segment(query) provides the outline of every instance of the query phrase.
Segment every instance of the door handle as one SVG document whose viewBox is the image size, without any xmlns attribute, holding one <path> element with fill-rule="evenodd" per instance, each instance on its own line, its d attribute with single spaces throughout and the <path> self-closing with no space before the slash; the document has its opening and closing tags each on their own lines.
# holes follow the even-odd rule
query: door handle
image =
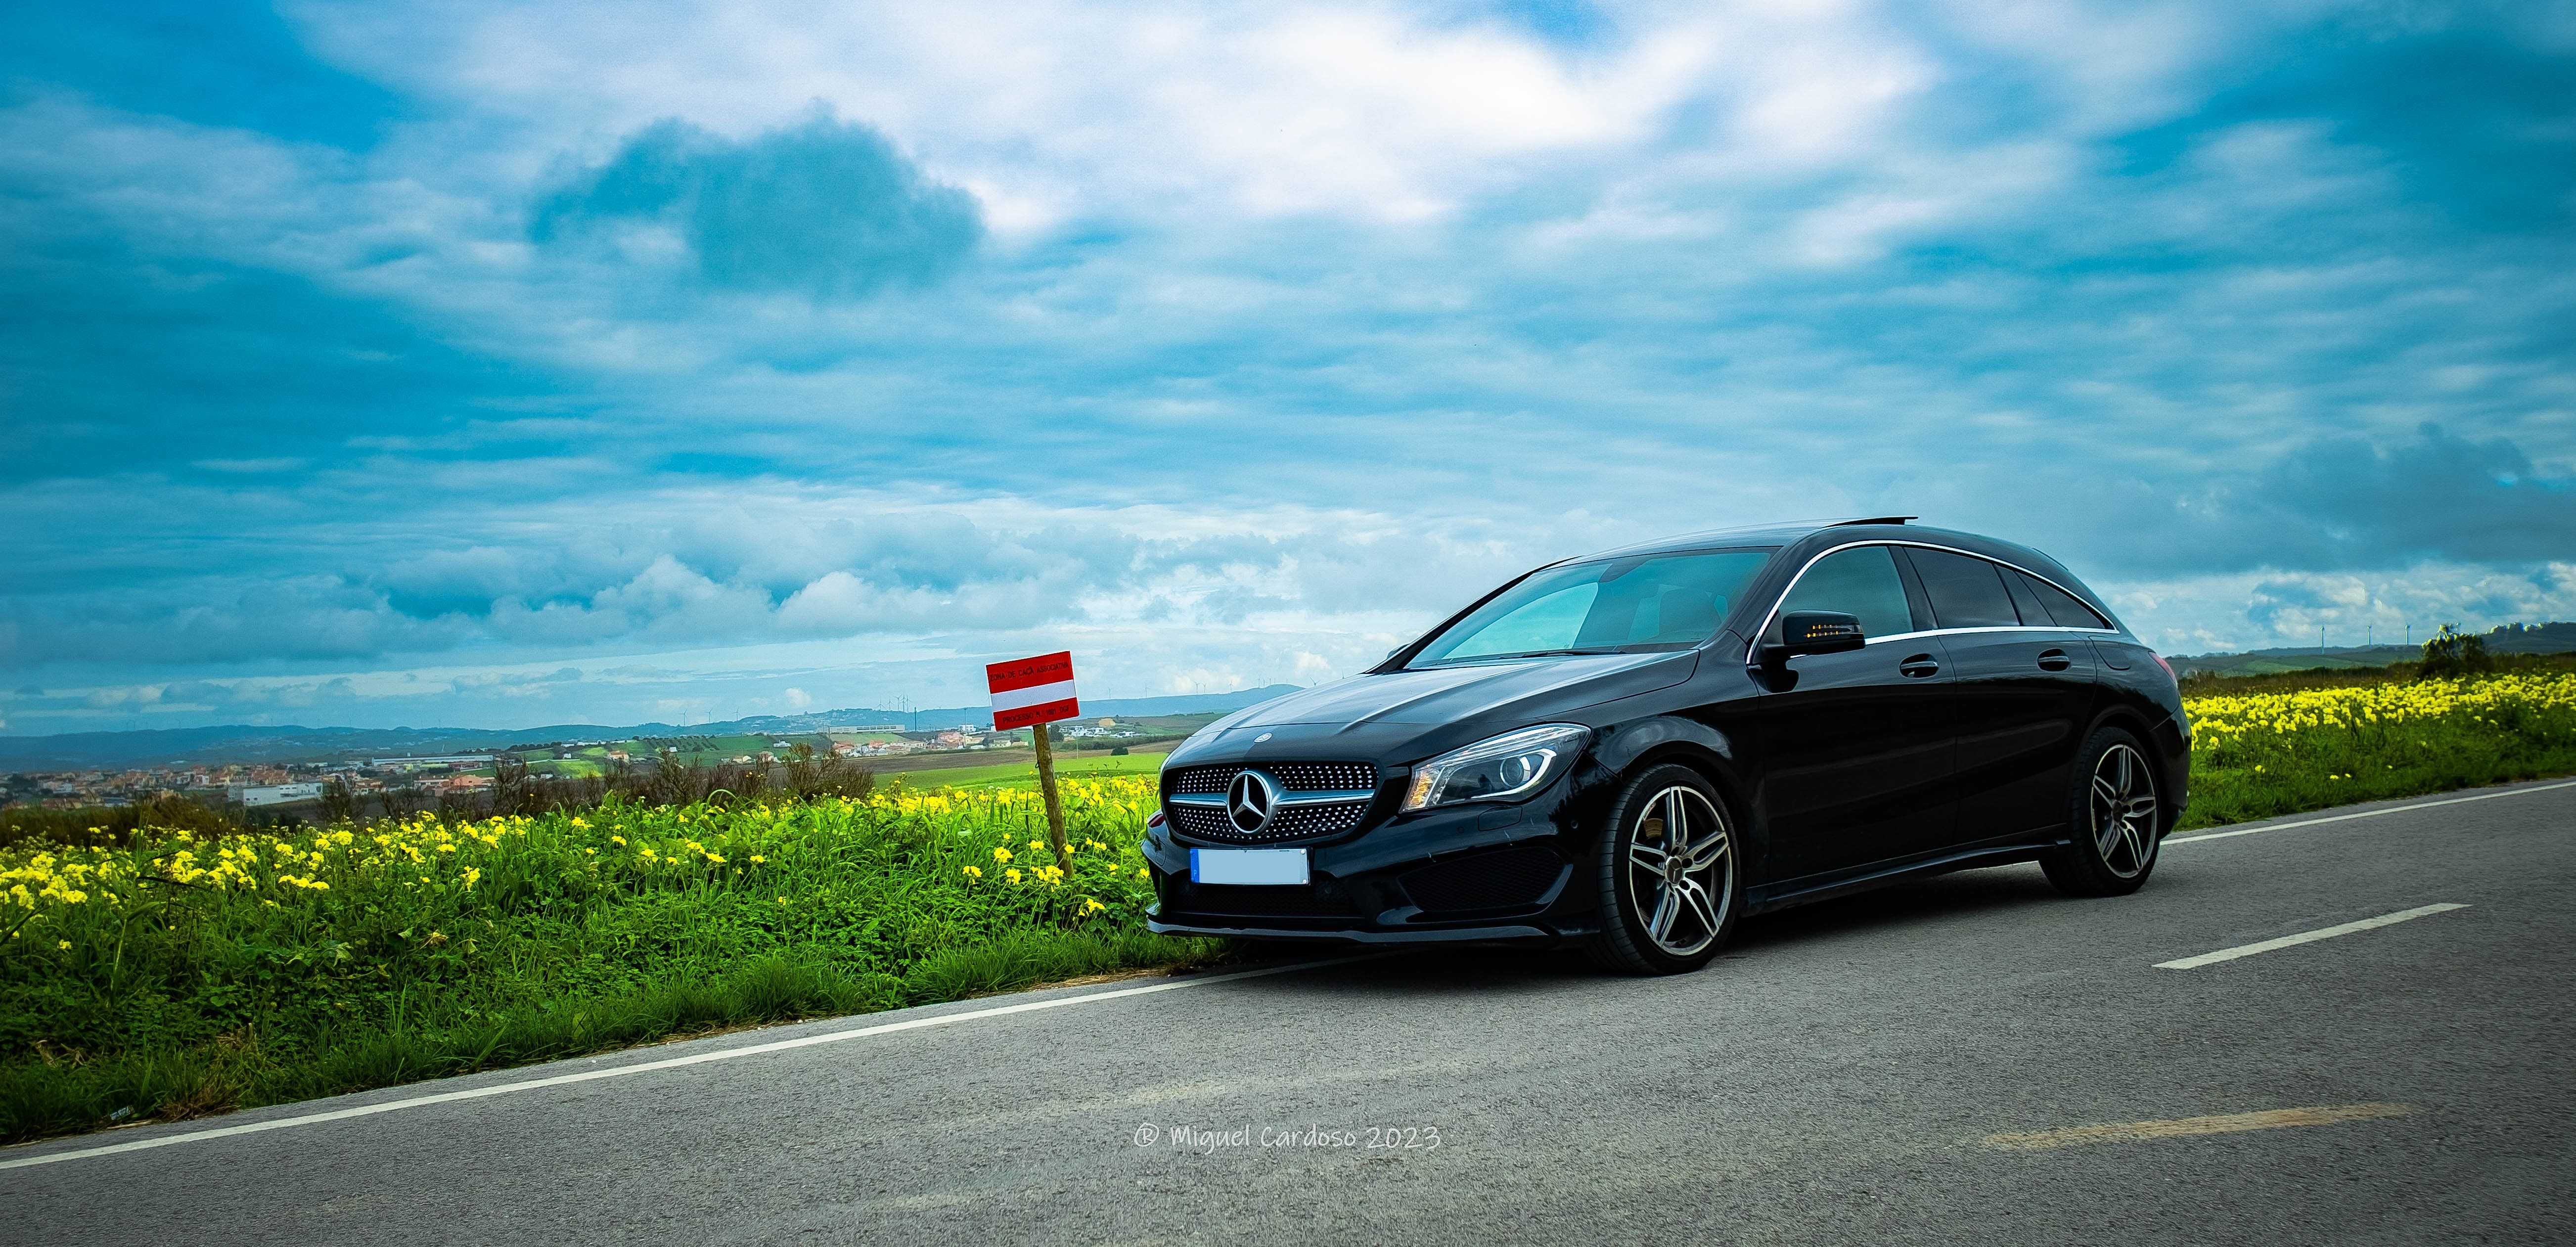
<svg viewBox="0 0 2576 1247">
<path fill-rule="evenodd" d="M 2063 649 L 2051 648 L 2040 653 L 2036 664 L 2043 670 L 2054 672 L 2067 670 L 2071 665 L 2071 660 Z"/>
<path fill-rule="evenodd" d="M 1902 675 L 1911 678 L 1927 678 L 1937 674 L 1941 668 L 1939 664 L 1930 654 L 1917 654 L 1900 662 L 1899 670 Z"/>
</svg>

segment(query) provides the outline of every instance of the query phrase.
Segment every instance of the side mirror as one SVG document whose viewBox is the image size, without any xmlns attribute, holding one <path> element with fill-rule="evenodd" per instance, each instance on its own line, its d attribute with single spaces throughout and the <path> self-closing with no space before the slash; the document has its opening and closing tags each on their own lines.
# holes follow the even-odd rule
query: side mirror
<svg viewBox="0 0 2576 1247">
<path fill-rule="evenodd" d="M 1866 643 L 1865 633 L 1856 616 L 1841 612 L 1803 611 L 1785 614 L 1780 621 L 1782 641 L 1762 647 L 1765 663 L 1776 663 L 1798 654 L 1847 652 L 1862 649 Z"/>
</svg>

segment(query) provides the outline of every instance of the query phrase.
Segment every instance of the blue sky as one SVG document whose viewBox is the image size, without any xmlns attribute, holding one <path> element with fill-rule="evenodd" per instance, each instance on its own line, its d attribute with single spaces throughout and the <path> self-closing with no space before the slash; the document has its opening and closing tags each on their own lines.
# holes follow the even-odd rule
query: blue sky
<svg viewBox="0 0 2576 1247">
<path fill-rule="evenodd" d="M 1896 511 L 2037 543 L 2084 573 L 2150 641 L 2173 652 L 2418 635 L 2432 622 L 2576 617 L 2576 10 L 2549 4 L 1075 5 L 435 4 L 16 6 L 0 15 L 0 578 L 0 733 L 240 722 L 381 725 L 679 721 L 861 704 L 974 702 L 984 660 L 1069 645 L 1093 697 L 1208 690 L 1345 675 L 1494 581 L 1538 562 L 1650 535 L 1766 519 Z"/>
</svg>

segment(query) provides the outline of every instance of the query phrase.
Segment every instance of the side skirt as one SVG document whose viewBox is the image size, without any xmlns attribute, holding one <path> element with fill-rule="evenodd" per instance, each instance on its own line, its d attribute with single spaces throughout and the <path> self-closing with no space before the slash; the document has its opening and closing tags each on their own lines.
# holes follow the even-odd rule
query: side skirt
<svg viewBox="0 0 2576 1247">
<path fill-rule="evenodd" d="M 2043 840 L 2019 840 L 2013 843 L 1949 851 L 1928 857 L 1873 865 L 1825 876 L 1808 876 L 1748 889 L 1747 916 L 1835 898 L 1920 878 L 1961 870 L 2010 864 L 2036 859 L 2050 844 Z"/>
</svg>

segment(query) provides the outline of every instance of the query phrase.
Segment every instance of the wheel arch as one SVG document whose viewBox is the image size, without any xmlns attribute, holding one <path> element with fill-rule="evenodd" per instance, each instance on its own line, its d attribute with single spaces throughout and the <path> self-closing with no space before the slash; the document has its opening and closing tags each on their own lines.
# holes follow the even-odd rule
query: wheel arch
<svg viewBox="0 0 2576 1247">
<path fill-rule="evenodd" d="M 1752 802 L 1753 786 L 1745 774 L 1741 751 L 1730 734 L 1710 724 L 1677 715 L 1656 715 L 1601 730 L 1593 749 L 1593 761 L 1606 779 L 1599 809 L 1605 812 L 1611 797 L 1627 777 L 1662 763 L 1680 763 L 1700 773 L 1716 789 L 1739 838 L 1752 849 L 1756 860 L 1767 855 L 1767 840 Z"/>
<path fill-rule="evenodd" d="M 2160 786 L 2160 819 L 2163 833 L 2169 834 L 2181 816 L 2181 806 L 2166 797 L 2179 789 L 2181 781 L 2158 747 L 2155 731 L 2156 721 L 2146 708 L 2115 696 L 2095 716 L 2078 739 L 2078 747 L 2106 727 L 2118 727 L 2135 736 L 2143 747 L 2142 754 L 2154 769 Z"/>
</svg>

